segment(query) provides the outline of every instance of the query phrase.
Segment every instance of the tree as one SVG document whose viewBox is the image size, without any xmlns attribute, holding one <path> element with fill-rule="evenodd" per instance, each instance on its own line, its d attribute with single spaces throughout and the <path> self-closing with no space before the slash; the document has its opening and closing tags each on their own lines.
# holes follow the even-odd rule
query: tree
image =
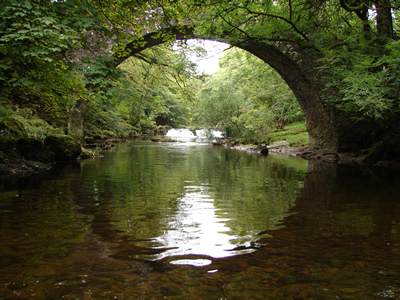
<svg viewBox="0 0 400 300">
<path fill-rule="evenodd" d="M 301 110 L 291 90 L 278 74 L 259 59 L 238 48 L 231 48 L 220 61 L 220 69 L 213 75 L 205 88 L 198 93 L 199 111 L 199 119 L 207 126 L 224 128 L 229 136 L 239 137 L 248 142 L 256 143 L 266 141 L 266 135 L 275 128 L 280 128 L 289 123 L 303 119 Z"/>
<path fill-rule="evenodd" d="M 84 39 L 79 33 L 94 27 L 99 28 L 97 20 L 94 16 L 94 9 L 85 2 L 73 1 L 54 2 L 48 1 L 18 1 L 8 0 L 2 2 L 0 8 L 1 21 L 0 26 L 0 88 L 2 96 L 2 102 L 20 105 L 38 105 L 37 112 L 48 121 L 59 126 L 65 126 L 68 118 L 68 111 L 78 99 L 88 97 L 82 82 L 82 78 L 76 71 L 74 64 L 67 56 L 68 52 L 82 47 Z"/>
<path fill-rule="evenodd" d="M 141 130 L 150 129 L 156 126 L 171 126 L 178 127 L 188 124 L 189 114 L 187 104 L 193 101 L 194 95 L 194 90 L 189 80 L 195 75 L 194 64 L 188 59 L 184 53 L 178 53 L 167 46 L 159 46 L 142 52 L 134 57 L 124 62 L 120 67 L 125 75 L 118 81 L 117 86 L 110 91 L 107 97 L 107 101 L 110 106 L 126 115 L 129 123 Z"/>
</svg>

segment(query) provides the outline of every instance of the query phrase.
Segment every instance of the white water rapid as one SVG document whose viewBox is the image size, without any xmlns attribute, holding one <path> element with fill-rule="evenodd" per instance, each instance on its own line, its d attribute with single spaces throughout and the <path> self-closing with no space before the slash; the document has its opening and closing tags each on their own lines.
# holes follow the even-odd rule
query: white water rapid
<svg viewBox="0 0 400 300">
<path fill-rule="evenodd" d="M 212 142 L 217 138 L 223 138 L 223 134 L 221 131 L 215 130 L 202 129 L 193 131 L 188 130 L 188 129 L 181 128 L 179 129 L 172 129 L 168 130 L 166 136 L 171 138 L 179 142 L 187 142 L 204 143 L 208 143 Z"/>
</svg>

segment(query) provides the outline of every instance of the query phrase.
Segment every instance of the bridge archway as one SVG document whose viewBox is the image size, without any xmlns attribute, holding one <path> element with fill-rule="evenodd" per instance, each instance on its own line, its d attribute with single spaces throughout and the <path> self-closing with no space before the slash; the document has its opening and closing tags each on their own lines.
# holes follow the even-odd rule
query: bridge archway
<svg viewBox="0 0 400 300">
<path fill-rule="evenodd" d="M 173 36 L 175 40 L 190 39 L 196 38 L 214 40 L 227 43 L 247 51 L 261 59 L 273 68 L 285 81 L 292 90 L 302 109 L 305 119 L 310 141 L 310 150 L 325 149 L 335 151 L 353 150 L 361 145 L 360 141 L 365 140 L 367 135 L 351 124 L 351 120 L 333 107 L 329 100 L 329 95 L 332 91 L 325 90 L 325 77 L 321 76 L 318 67 L 317 60 L 319 57 L 319 53 L 310 49 L 302 49 L 298 48 L 284 49 L 254 40 L 249 40 L 234 44 L 228 40 L 224 34 L 218 37 L 212 36 L 198 36 L 192 27 L 185 26 L 163 29 L 159 32 L 150 33 L 142 37 L 139 43 L 135 41 L 127 44 L 126 48 L 130 54 L 115 59 L 115 66 L 117 66 L 131 56 L 143 50 L 166 42 L 165 36 Z"/>
</svg>

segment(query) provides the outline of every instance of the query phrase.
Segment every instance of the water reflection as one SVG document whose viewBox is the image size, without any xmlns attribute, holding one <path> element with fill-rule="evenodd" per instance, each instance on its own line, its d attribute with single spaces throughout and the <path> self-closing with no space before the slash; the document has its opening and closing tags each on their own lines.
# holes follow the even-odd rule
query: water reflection
<svg viewBox="0 0 400 300">
<path fill-rule="evenodd" d="M 121 146 L 115 151 L 107 152 L 104 159 L 84 161 L 80 164 L 68 164 L 31 178 L 0 181 L 0 298 L 5 299 L 193 299 L 400 299 L 400 200 L 399 174 L 311 162 L 289 158 L 260 156 L 202 145 L 185 147 L 181 144 L 160 144 L 141 142 Z"/>
<path fill-rule="evenodd" d="M 105 165 L 115 166 L 106 172 L 102 171 L 99 179 L 98 173 L 91 181 L 96 163 L 85 162 L 82 169 L 86 183 L 87 189 L 91 189 L 94 198 L 103 197 L 101 208 L 110 219 L 110 223 L 115 230 L 122 232 L 137 247 L 141 247 L 141 251 L 132 252 L 129 256 L 133 258 L 155 260 L 171 256 L 192 254 L 205 255 L 216 258 L 252 252 L 255 248 L 252 243 L 260 237 L 258 233 L 267 229 L 279 228 L 277 224 L 288 212 L 300 190 L 305 170 L 296 168 L 284 168 L 273 159 L 222 148 L 214 148 L 209 145 L 171 144 L 159 144 L 140 142 L 123 147 L 105 157 Z M 301 161 L 302 167 L 307 166 Z"/>
<path fill-rule="evenodd" d="M 282 222 L 285 226 L 277 230 L 269 231 L 270 237 L 262 238 L 262 242 L 267 245 L 256 252 L 241 257 L 240 267 L 235 276 L 230 273 L 230 284 L 236 288 L 224 293 L 227 298 L 234 298 L 242 294 L 250 298 L 261 297 L 267 299 L 400 299 L 400 228 L 399 173 L 388 170 L 372 170 L 355 167 L 348 167 L 314 162 L 310 162 L 309 168 L 301 195 L 290 210 L 292 214 L 284 218 Z M 237 262 L 234 258 L 228 257 L 219 267 L 219 272 L 229 272 L 231 264 Z M 260 291 L 259 286 L 265 286 L 264 291 Z"/>
<path fill-rule="evenodd" d="M 178 199 L 178 210 L 168 223 L 163 235 L 156 238 L 157 242 L 170 249 L 158 255 L 156 258 L 160 259 L 168 256 L 189 254 L 208 255 L 216 258 L 229 256 L 244 252 L 232 250 L 238 245 L 232 241 L 238 238 L 226 224 L 232 219 L 226 218 L 222 218 L 216 214 L 216 209 L 214 206 L 214 199 L 210 198 L 206 186 L 185 186 L 185 195 Z M 255 239 L 251 235 L 249 239 Z M 228 215 L 228 212 L 223 213 Z"/>
</svg>

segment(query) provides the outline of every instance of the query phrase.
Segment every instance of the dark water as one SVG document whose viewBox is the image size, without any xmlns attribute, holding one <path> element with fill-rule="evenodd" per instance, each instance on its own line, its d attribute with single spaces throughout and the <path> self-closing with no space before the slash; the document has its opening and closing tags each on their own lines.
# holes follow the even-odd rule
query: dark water
<svg viewBox="0 0 400 300">
<path fill-rule="evenodd" d="M 49 172 L 25 178 L 2 179 L 0 193 L 0 299 L 341 299 L 400 299 L 400 175 L 396 171 L 369 170 L 309 162 L 299 159 L 271 155 L 267 157 L 205 145 L 134 142 L 105 153 L 105 158 L 58 166 Z"/>
</svg>

